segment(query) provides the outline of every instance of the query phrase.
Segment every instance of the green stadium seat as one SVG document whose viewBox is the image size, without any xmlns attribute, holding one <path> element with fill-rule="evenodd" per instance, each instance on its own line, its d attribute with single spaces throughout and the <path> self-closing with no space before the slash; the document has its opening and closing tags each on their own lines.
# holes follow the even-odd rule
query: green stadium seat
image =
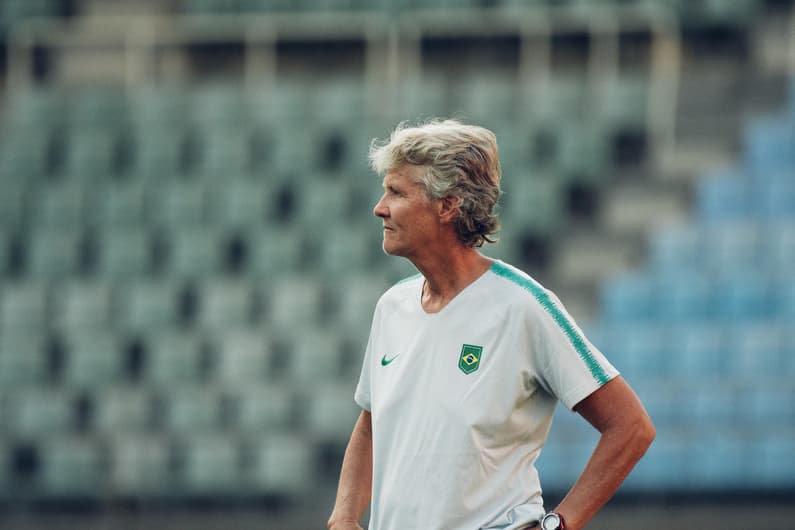
<svg viewBox="0 0 795 530">
<path fill-rule="evenodd" d="M 321 308 L 324 292 L 322 281 L 318 278 L 306 275 L 302 276 L 288 273 L 283 275 L 272 277 L 272 283 L 268 289 L 270 295 L 268 299 L 268 322 L 274 330 L 288 330 L 295 329 L 303 325 L 311 325 L 321 320 Z"/>
<path fill-rule="evenodd" d="M 28 242 L 27 271 L 32 278 L 45 279 L 64 279 L 77 274 L 82 257 L 82 234 L 72 228 L 61 228 L 54 226 L 50 228 L 39 228 L 30 234 Z"/>
<path fill-rule="evenodd" d="M 70 388 L 91 388 L 119 383 L 125 379 L 127 368 L 122 346 L 118 337 L 108 331 L 93 331 L 73 332 L 65 338 L 66 348 L 64 363 L 62 370 L 62 380 Z"/>
<path fill-rule="evenodd" d="M 165 228 L 177 228 L 194 226 L 202 223 L 205 219 L 207 203 L 206 188 L 200 183 L 189 180 L 168 180 L 164 182 L 152 183 L 147 191 L 147 200 L 152 206 L 148 223 Z"/>
<path fill-rule="evenodd" d="M 334 324 L 347 335 L 358 338 L 362 337 L 366 340 L 376 304 L 381 295 L 388 289 L 390 285 L 387 279 L 381 274 L 370 273 L 364 274 L 356 270 L 352 270 L 347 274 L 342 275 L 335 280 L 333 288 L 334 306 Z"/>
<path fill-rule="evenodd" d="M 172 447 L 165 437 L 154 434 L 139 433 L 115 436 L 110 446 L 110 463 L 109 483 L 111 493 L 120 497 L 146 500 L 167 498 L 172 495 L 175 484 L 175 478 L 172 472 Z"/>
<path fill-rule="evenodd" d="M 201 367 L 202 343 L 198 335 L 187 332 L 165 331 L 147 337 L 147 349 L 143 372 L 145 381 L 150 384 L 161 385 L 168 385 L 176 383 L 192 383 L 201 379 Z"/>
<path fill-rule="evenodd" d="M 53 324 L 63 329 L 76 331 L 89 330 L 108 329 L 113 321 L 112 306 L 113 308 L 112 292 L 110 283 L 105 281 L 85 280 L 66 280 L 57 287 L 54 293 L 54 299 Z"/>
<path fill-rule="evenodd" d="M 333 277 L 354 270 L 360 270 L 369 267 L 372 263 L 372 258 L 380 249 L 380 236 L 378 227 L 374 221 L 370 227 L 361 223 L 348 226 L 343 225 L 335 228 L 328 226 L 313 233 L 316 260 L 314 270 Z"/>
<path fill-rule="evenodd" d="M 244 327 L 252 322 L 254 306 L 254 285 L 243 279 L 218 279 L 214 278 L 207 280 L 200 285 L 198 291 L 198 322 L 202 329 L 216 331 L 232 328 Z"/>
<path fill-rule="evenodd" d="M 209 204 L 208 208 L 210 221 L 213 225 L 232 230 L 255 229 L 264 229 L 266 221 L 272 217 L 275 205 L 267 200 L 273 192 L 273 186 L 265 177 L 230 179 L 225 178 L 214 181 L 209 184 L 210 190 Z"/>
<path fill-rule="evenodd" d="M 246 98 L 242 86 L 232 83 L 208 83 L 198 85 L 189 92 L 190 103 L 189 108 L 192 121 L 201 126 L 212 128 L 222 126 L 234 127 L 246 123 L 248 117 L 247 113 Z"/>
<path fill-rule="evenodd" d="M 15 179 L 5 183 L 2 175 L 0 175 L 0 183 L 3 187 L 3 192 L 0 196 L 0 226 L 2 226 L 3 237 L 6 244 L 1 252 L 8 252 L 7 244 L 11 239 L 11 234 L 18 230 L 24 225 L 28 211 L 28 199 L 29 193 L 24 183 L 21 183 Z M 1 254 L 0 258 L 3 258 L 2 265 L 3 270 L 7 260 L 7 254 Z"/>
<path fill-rule="evenodd" d="M 289 380 L 298 383 L 310 384 L 340 377 L 345 364 L 342 338 L 336 329 L 313 329 L 295 328 L 296 330 L 292 336 L 287 337 L 290 347 L 287 370 Z"/>
<path fill-rule="evenodd" d="M 211 124 L 201 126 L 197 133 L 199 146 L 198 151 L 198 160 L 194 160 L 194 172 L 204 175 L 223 177 L 230 174 L 242 174 L 249 170 L 251 161 L 252 132 L 242 121 L 234 125 L 219 126 Z"/>
<path fill-rule="evenodd" d="M 164 406 L 163 427 L 166 432 L 177 435 L 183 435 L 187 437 L 216 432 L 221 428 L 222 408 L 222 402 L 221 395 L 216 388 L 203 385 L 170 385 L 161 389 Z"/>
<path fill-rule="evenodd" d="M 136 227 L 142 225 L 146 220 L 145 214 L 147 205 L 145 189 L 145 182 L 139 178 L 132 178 L 124 181 L 111 181 L 100 187 L 89 198 L 90 208 L 87 219 L 91 224 L 101 229 L 108 227 Z"/>
<path fill-rule="evenodd" d="M 32 334 L 24 331 L 11 329 L 0 333 L 0 388 L 4 389 L 19 386 L 32 386 L 45 383 L 49 374 L 49 365 L 45 339 L 39 334 Z"/>
<path fill-rule="evenodd" d="M 252 229 L 245 234 L 248 257 L 248 271 L 253 277 L 263 279 L 270 278 L 276 275 L 293 272 L 304 266 L 304 249 L 306 245 L 305 239 L 307 238 L 306 230 L 297 224 L 282 227 L 278 226 L 260 230 Z"/>
<path fill-rule="evenodd" d="M 303 435 L 280 433 L 263 438 L 258 436 L 251 445 L 253 463 L 244 470 L 246 482 L 249 490 L 257 494 L 291 496 L 302 492 L 316 480 L 313 463 L 313 448 Z"/>
<path fill-rule="evenodd" d="M 179 122 L 152 123 L 148 122 L 137 122 L 133 124 L 130 143 L 131 159 L 131 173 L 152 180 L 160 179 L 164 175 L 170 175 L 179 173 L 183 170 L 187 139 L 187 127 Z"/>
<path fill-rule="evenodd" d="M 113 128 L 105 129 L 91 129 L 87 130 L 73 129 L 66 134 L 66 150 L 63 171 L 68 179 L 86 182 L 95 182 L 99 180 L 108 179 L 116 173 L 116 167 L 117 131 Z"/>
<path fill-rule="evenodd" d="M 32 222 L 39 227 L 49 227 L 61 229 L 67 228 L 76 229 L 83 223 L 87 205 L 87 195 L 82 182 L 65 181 L 45 186 L 40 190 L 36 190 L 32 197 Z"/>
<path fill-rule="evenodd" d="M 249 384 L 237 384 L 227 392 L 235 411 L 235 421 L 232 427 L 238 434 L 255 436 L 265 433 L 279 433 L 290 427 L 294 420 L 295 414 L 294 398 L 288 388 L 273 386 L 265 386 L 260 383 L 253 383 Z"/>
<path fill-rule="evenodd" d="M 149 232 L 141 226 L 117 226 L 110 225 L 98 227 L 99 231 L 96 238 L 95 259 L 93 271 L 101 279 L 129 281 L 133 279 L 145 277 L 151 270 L 153 265 L 152 253 L 153 249 L 152 241 Z"/>
<path fill-rule="evenodd" d="M 81 131 L 93 130 L 108 131 L 126 121 L 128 114 L 128 105 L 123 87 L 96 83 L 98 84 L 86 84 L 77 88 L 69 89 L 64 93 L 66 117 L 68 123 L 71 127 Z"/>
<path fill-rule="evenodd" d="M 641 76 L 634 75 L 614 78 L 605 81 L 597 86 L 595 102 L 589 114 L 608 127 L 608 133 L 611 128 L 629 128 L 638 130 L 646 130 L 648 123 L 649 93 L 649 80 Z"/>
<path fill-rule="evenodd" d="M 307 419 L 307 431 L 311 439 L 323 442 L 343 443 L 347 441 L 361 411 L 353 398 L 352 387 L 348 385 L 330 384 L 326 383 L 313 387 L 311 393 L 307 395 L 308 402 Z"/>
<path fill-rule="evenodd" d="M 142 334 L 157 333 L 176 326 L 179 320 L 179 285 L 171 280 L 159 279 L 139 279 L 126 282 L 120 290 L 118 307 L 119 311 L 117 319 L 119 329 L 134 334 Z"/>
<path fill-rule="evenodd" d="M 213 335 L 215 356 L 214 370 L 215 380 L 221 384 L 233 389 L 237 384 L 264 382 L 270 375 L 271 360 L 271 338 L 269 334 L 258 329 L 227 329 Z"/>
<path fill-rule="evenodd" d="M 536 234 L 550 234 L 560 226 L 565 216 L 565 209 L 563 183 L 561 179 L 549 174 L 534 175 L 520 174 L 514 174 L 511 179 L 505 181 L 505 194 L 503 208 L 501 216 L 505 225 L 515 229 L 520 228 L 529 230 Z"/>
<path fill-rule="evenodd" d="M 72 431 L 75 426 L 75 420 L 74 397 L 71 391 L 50 387 L 25 387 L 6 392 L 6 412 L 3 422 L 5 426 L 5 432 L 18 439 L 40 439 Z"/>
<path fill-rule="evenodd" d="M 122 383 L 101 386 L 95 389 L 91 394 L 93 401 L 94 413 L 92 426 L 95 433 L 104 436 L 132 436 L 149 432 L 153 428 L 154 408 L 154 402 L 151 388 L 144 386 L 134 386 Z"/>
<path fill-rule="evenodd" d="M 163 271 L 172 278 L 184 280 L 186 279 L 197 280 L 208 277 L 221 270 L 223 244 L 220 232 L 209 228 L 202 228 L 197 226 L 177 229 L 169 232 L 167 238 L 166 263 Z"/>
<path fill-rule="evenodd" d="M 41 447 L 41 467 L 39 475 L 40 487 L 44 497 L 55 498 L 74 499 L 99 498 L 105 490 L 106 480 L 106 470 L 104 466 L 101 446 L 97 440 L 88 438 L 69 436 L 71 437 L 57 437 L 43 441 Z"/>
<path fill-rule="evenodd" d="M 48 127 L 44 126 L 40 128 L 21 128 L 14 130 L 13 134 L 9 133 L 7 128 L 3 133 L 0 143 L 0 182 L 6 183 L 13 182 L 26 182 L 40 180 L 48 173 L 49 169 L 48 159 L 52 134 Z"/>
<path fill-rule="evenodd" d="M 184 442 L 184 463 L 182 481 L 186 493 L 191 496 L 209 496 L 215 499 L 220 497 L 238 494 L 242 491 L 240 478 L 242 465 L 238 443 L 235 439 L 224 436 L 219 433 L 205 436 L 192 437 Z"/>
<path fill-rule="evenodd" d="M 40 280 L 30 280 L 21 282 L 6 283 L 0 291 L 0 335 L 11 332 L 34 332 L 39 333 L 46 326 L 48 319 L 48 292 L 45 283 Z"/>
<path fill-rule="evenodd" d="M 427 76 L 421 79 L 407 79 L 403 81 L 396 91 L 399 100 L 398 107 L 400 111 L 399 115 L 391 118 L 417 120 L 422 120 L 432 117 L 446 116 L 450 114 L 450 102 L 446 81 L 440 76 Z"/>
</svg>

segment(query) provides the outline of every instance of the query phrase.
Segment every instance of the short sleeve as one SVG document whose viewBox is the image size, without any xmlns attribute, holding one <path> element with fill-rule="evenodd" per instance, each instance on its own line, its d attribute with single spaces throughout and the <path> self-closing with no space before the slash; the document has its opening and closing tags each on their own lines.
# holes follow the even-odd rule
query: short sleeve
<svg viewBox="0 0 795 530">
<path fill-rule="evenodd" d="M 619 374 L 606 358 L 586 337 L 557 297 L 548 290 L 544 290 L 535 296 L 540 305 L 534 313 L 533 337 L 533 349 L 537 356 L 538 376 L 541 384 L 570 410 L 583 399 Z"/>
<path fill-rule="evenodd" d="M 377 305 L 374 315 L 369 337 L 363 361 L 359 380 L 355 391 L 354 398 L 355 402 L 364 410 L 371 411 L 371 362 L 373 346 L 380 312 Z"/>
</svg>

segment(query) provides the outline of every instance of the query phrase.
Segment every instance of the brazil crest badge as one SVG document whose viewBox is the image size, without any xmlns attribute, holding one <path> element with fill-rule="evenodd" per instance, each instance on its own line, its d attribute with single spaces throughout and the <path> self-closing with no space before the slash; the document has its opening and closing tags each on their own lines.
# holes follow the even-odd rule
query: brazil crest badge
<svg viewBox="0 0 795 530">
<path fill-rule="evenodd" d="M 464 374 L 470 374 L 476 371 L 479 367 L 479 365 L 482 355 L 483 348 L 480 346 L 464 344 L 460 354 L 458 366 Z"/>
</svg>

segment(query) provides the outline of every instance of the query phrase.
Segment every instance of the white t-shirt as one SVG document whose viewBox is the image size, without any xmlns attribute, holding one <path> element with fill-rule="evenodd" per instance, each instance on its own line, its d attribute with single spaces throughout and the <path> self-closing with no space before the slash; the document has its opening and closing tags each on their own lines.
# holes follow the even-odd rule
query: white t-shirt
<svg viewBox="0 0 795 530">
<path fill-rule="evenodd" d="M 372 415 L 373 441 L 373 488 L 369 530 L 436 530 L 517 529 L 540 518 L 544 512 L 540 483 L 534 464 L 546 439 L 558 399 L 570 409 L 619 373 L 585 337 L 554 295 L 518 269 L 496 260 L 489 270 L 462 291 L 438 313 L 428 314 L 421 307 L 422 276 L 412 277 L 390 288 L 377 303 L 355 401 Z"/>
</svg>

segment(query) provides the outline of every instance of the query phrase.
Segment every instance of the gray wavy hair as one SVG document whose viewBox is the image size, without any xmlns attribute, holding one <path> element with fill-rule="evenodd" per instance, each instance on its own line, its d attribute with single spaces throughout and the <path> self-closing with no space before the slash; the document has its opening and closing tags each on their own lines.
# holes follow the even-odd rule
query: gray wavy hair
<svg viewBox="0 0 795 530">
<path fill-rule="evenodd" d="M 455 224 L 459 240 L 468 247 L 481 247 L 485 242 L 496 243 L 499 223 L 496 211 L 501 192 L 500 187 L 501 174 L 496 137 L 493 132 L 482 127 L 464 124 L 453 119 L 441 120 L 435 119 L 416 126 L 411 126 L 406 122 L 399 123 L 386 141 L 373 140 L 370 147 L 369 156 L 371 167 L 381 175 L 405 165 L 424 167 L 426 171 L 417 172 L 418 182 L 424 186 L 426 195 L 431 200 L 452 197 L 458 197 L 458 213 Z"/>
</svg>

